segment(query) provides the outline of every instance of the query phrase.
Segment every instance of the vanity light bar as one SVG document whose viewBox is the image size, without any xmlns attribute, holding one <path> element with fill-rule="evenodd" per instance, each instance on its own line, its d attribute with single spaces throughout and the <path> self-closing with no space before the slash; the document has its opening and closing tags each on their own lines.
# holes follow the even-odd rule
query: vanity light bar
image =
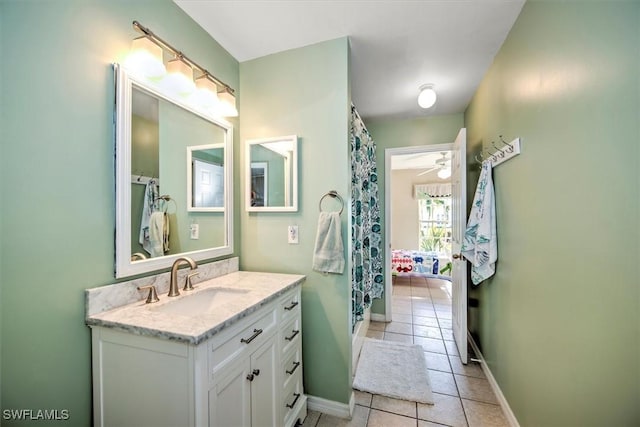
<svg viewBox="0 0 640 427">
<path fill-rule="evenodd" d="M 148 28 L 139 23 L 138 21 L 134 20 L 133 23 L 133 28 L 147 38 L 162 48 L 172 53 L 177 58 L 186 63 L 193 68 L 197 69 L 203 75 L 198 77 L 204 77 L 210 80 L 217 85 L 223 87 L 223 92 L 229 93 L 235 97 L 235 93 L 234 89 L 214 76 L 207 70 L 189 58 L 181 52 L 159 37 Z"/>
</svg>

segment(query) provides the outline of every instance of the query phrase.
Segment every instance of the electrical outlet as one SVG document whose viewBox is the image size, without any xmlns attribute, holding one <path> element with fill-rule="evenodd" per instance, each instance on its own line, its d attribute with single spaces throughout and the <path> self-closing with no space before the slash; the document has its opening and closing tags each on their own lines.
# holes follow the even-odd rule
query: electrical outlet
<svg viewBox="0 0 640 427">
<path fill-rule="evenodd" d="M 199 224 L 195 224 L 195 223 L 190 225 L 190 237 L 192 240 L 196 240 L 199 239 Z"/>
<path fill-rule="evenodd" d="M 288 243 L 291 244 L 298 244 L 299 242 L 298 227 L 297 225 L 292 225 L 288 226 Z"/>
</svg>

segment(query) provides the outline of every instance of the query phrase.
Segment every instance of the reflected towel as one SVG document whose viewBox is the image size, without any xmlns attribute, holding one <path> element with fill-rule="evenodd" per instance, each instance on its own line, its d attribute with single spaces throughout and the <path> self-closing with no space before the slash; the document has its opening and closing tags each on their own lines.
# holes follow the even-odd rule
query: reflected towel
<svg viewBox="0 0 640 427">
<path fill-rule="evenodd" d="M 152 213 L 149 222 L 149 231 L 150 253 L 151 257 L 158 257 L 163 256 L 168 250 L 169 224 L 168 217 L 165 212 L 159 211 Z"/>
<path fill-rule="evenodd" d="M 460 253 L 472 263 L 471 276 L 473 284 L 477 285 L 491 276 L 495 273 L 495 264 L 498 255 L 497 246 L 496 221 L 494 191 L 492 179 L 492 163 L 486 160 L 482 165 L 482 169 L 476 190 Z"/>
<path fill-rule="evenodd" d="M 344 269 L 345 261 L 343 253 L 344 249 L 342 240 L 340 214 L 337 212 L 320 212 L 315 245 L 312 269 L 325 273 L 331 273 L 342 274 Z"/>
<path fill-rule="evenodd" d="M 156 200 L 159 194 L 159 186 L 156 180 L 150 179 L 147 183 L 145 188 L 144 199 L 139 237 L 139 242 L 146 251 L 151 254 L 151 243 L 149 237 L 149 226 L 151 215 L 157 208 L 157 204 Z"/>
</svg>

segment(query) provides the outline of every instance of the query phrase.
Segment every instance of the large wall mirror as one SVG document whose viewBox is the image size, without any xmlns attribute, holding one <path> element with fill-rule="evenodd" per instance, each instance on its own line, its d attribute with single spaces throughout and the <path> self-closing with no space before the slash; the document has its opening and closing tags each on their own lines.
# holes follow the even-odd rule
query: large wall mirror
<svg viewBox="0 0 640 427">
<path fill-rule="evenodd" d="M 130 74 L 123 67 L 115 66 L 116 81 L 116 277 L 124 277 L 167 268 L 180 256 L 188 256 L 197 261 L 233 253 L 232 230 L 232 126 L 224 120 L 207 117 Z"/>
<path fill-rule="evenodd" d="M 268 211 L 275 212 L 298 211 L 298 165 L 297 158 L 298 140 L 296 135 L 248 140 L 246 144 L 245 163 L 246 191 L 246 211 Z"/>
</svg>

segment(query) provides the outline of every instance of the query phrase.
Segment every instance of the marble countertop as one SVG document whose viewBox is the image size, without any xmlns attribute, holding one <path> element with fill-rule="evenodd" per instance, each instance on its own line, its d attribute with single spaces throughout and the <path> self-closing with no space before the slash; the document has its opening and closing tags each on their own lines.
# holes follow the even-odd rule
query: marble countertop
<svg viewBox="0 0 640 427">
<path fill-rule="evenodd" d="M 144 298 L 137 302 L 92 315 L 87 316 L 86 325 L 106 327 L 139 335 L 144 335 L 194 344 L 198 344 L 245 317 L 304 281 L 306 276 L 289 274 L 238 271 L 194 284 L 195 290 L 188 292 L 181 291 L 181 296 L 168 298 L 166 294 L 159 294 L 160 301 L 156 303 L 146 304 Z M 221 305 L 214 310 L 191 314 L 178 314 L 171 312 L 164 312 L 161 307 L 184 298 L 188 298 L 198 293 L 215 288 L 230 288 L 247 291 L 241 297 Z"/>
</svg>

